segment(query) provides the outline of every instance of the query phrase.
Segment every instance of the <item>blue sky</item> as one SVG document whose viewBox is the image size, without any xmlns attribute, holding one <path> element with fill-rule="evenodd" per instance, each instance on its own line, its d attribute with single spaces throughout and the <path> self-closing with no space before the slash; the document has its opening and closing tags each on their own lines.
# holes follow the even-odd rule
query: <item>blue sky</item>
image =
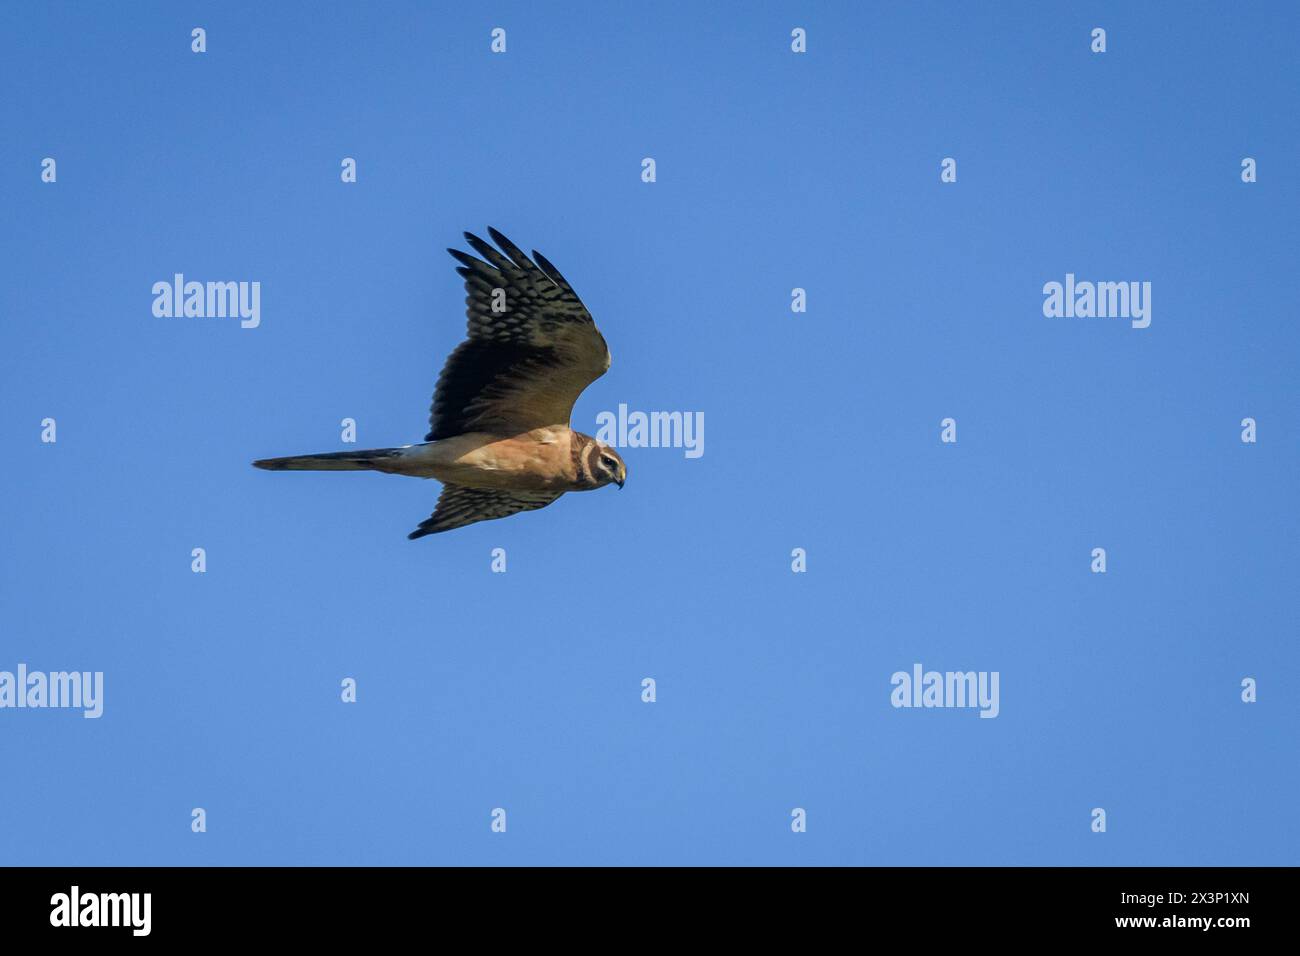
<svg viewBox="0 0 1300 956">
<path fill-rule="evenodd" d="M 0 8 L 2 334 L 0 669 L 104 671 L 104 717 L 59 710 L 0 710 L 4 864 L 1293 864 L 1297 863 L 1297 422 L 1295 266 L 1299 246 L 1294 5 L 1130 4 L 390 4 L 21 4 Z M 703 411 L 706 453 L 627 448 L 628 487 L 568 496 L 542 511 L 411 542 L 404 536 L 433 509 L 437 484 L 369 474 L 264 474 L 253 458 L 341 449 L 340 419 L 355 418 L 361 448 L 420 441 L 437 370 L 464 333 L 463 292 L 445 248 L 491 225 L 556 262 L 598 320 L 615 362 L 576 404 L 574 426 L 591 433 L 604 409 Z M 999 672 L 1001 713 L 890 707 L 891 675 L 920 661 L 927 669 Z M 193 279 L 260 281 L 262 323 L 153 316 L 151 286 L 180 272 Z M 1044 316 L 1042 286 L 1065 278 L 1152 282 L 1152 323 Z M 339 182 L 342 157 L 358 160 L 358 182 Z M 507 549 L 508 573 L 490 573 L 491 549 Z M 957 444 L 939 442 L 942 418 L 957 419 Z M 1089 572 L 1092 548 L 1107 549 L 1107 574 Z M 1258 703 L 1240 701 L 1242 678 L 1258 680 Z M 1089 52 L 1094 26 L 1107 29 L 1107 53 Z M 940 183 L 942 158 L 957 159 L 957 183 Z M 1241 158 L 1257 159 L 1258 182 L 1241 182 Z M 808 30 L 808 53 L 789 50 L 795 26 Z M 207 573 L 190 572 L 192 548 L 207 549 Z M 791 313 L 792 288 L 807 289 L 808 312 Z M 358 681 L 358 702 L 340 702 L 342 678 Z M 207 29 L 207 53 L 190 52 L 193 27 Z M 1258 421 L 1258 443 L 1239 440 L 1245 416 Z M 190 832 L 192 808 L 207 810 L 207 833 Z M 57 182 L 40 182 L 42 158 L 57 159 Z M 504 56 L 488 50 L 496 26 L 508 31 Z M 1092 808 L 1106 808 L 1107 833 L 1090 831 Z M 494 807 L 508 811 L 506 834 L 489 830 Z M 807 833 L 790 831 L 793 807 L 807 810 Z M 807 549 L 807 573 L 791 573 L 794 547 Z M 40 442 L 44 418 L 57 419 L 57 443 Z M 641 702 L 642 678 L 657 680 L 657 702 Z"/>
</svg>

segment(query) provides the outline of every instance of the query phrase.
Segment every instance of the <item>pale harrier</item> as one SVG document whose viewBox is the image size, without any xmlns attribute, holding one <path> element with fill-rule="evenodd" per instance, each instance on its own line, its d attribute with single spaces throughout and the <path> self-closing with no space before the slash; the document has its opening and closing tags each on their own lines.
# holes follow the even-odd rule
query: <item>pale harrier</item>
<svg viewBox="0 0 1300 956">
<path fill-rule="evenodd" d="M 434 513 L 409 535 L 411 539 L 546 506 L 566 492 L 624 484 L 627 468 L 616 450 L 605 443 L 570 429 L 570 416 L 578 395 L 609 368 L 610 357 L 605 341 L 586 308 L 558 270 L 535 250 L 532 260 L 495 229 L 488 232 L 500 250 L 468 232 L 464 238 L 483 260 L 449 248 L 459 262 L 467 293 L 468 338 L 451 353 L 436 384 L 425 443 L 401 447 L 266 459 L 253 462 L 256 467 L 272 470 L 368 470 L 440 480 L 444 484 Z"/>
</svg>

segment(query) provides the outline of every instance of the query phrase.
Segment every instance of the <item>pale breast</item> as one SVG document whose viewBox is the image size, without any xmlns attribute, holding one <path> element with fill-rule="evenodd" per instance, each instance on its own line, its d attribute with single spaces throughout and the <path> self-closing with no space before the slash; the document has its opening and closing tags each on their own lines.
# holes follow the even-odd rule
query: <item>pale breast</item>
<svg viewBox="0 0 1300 956">
<path fill-rule="evenodd" d="M 471 433 L 412 447 L 403 458 L 401 472 L 472 487 L 534 490 L 571 490 L 576 482 L 570 447 L 572 433 L 567 429 L 538 429 L 518 436 L 505 437 L 483 433 Z"/>
</svg>

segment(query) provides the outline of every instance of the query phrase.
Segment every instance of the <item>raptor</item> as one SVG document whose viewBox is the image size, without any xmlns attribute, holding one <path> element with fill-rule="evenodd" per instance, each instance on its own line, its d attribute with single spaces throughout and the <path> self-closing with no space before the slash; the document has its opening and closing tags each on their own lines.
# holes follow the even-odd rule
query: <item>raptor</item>
<svg viewBox="0 0 1300 956">
<path fill-rule="evenodd" d="M 544 256 L 534 251 L 531 259 L 497 230 L 488 228 L 495 246 L 467 232 L 464 239 L 482 259 L 451 248 L 467 293 L 468 338 L 451 353 L 439 377 L 432 400 L 428 432 L 422 443 L 398 447 L 263 459 L 252 462 L 257 468 L 285 471 L 369 471 L 436 479 L 444 484 L 433 514 L 407 536 L 412 539 L 547 506 L 567 492 L 591 490 L 613 484 L 623 488 L 627 466 L 613 446 L 570 428 L 571 411 L 581 391 L 607 371 L 612 361 L 603 336 L 570 284 Z"/>
</svg>

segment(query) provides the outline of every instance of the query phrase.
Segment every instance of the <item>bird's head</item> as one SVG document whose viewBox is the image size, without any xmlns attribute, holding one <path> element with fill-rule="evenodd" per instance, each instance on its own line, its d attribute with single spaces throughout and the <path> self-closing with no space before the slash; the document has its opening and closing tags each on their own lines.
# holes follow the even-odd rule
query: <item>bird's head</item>
<svg viewBox="0 0 1300 956">
<path fill-rule="evenodd" d="M 595 439 L 590 461 L 590 475 L 598 488 L 611 483 L 617 484 L 621 490 L 625 482 L 627 472 L 625 463 L 617 451 L 612 446 Z"/>
</svg>

